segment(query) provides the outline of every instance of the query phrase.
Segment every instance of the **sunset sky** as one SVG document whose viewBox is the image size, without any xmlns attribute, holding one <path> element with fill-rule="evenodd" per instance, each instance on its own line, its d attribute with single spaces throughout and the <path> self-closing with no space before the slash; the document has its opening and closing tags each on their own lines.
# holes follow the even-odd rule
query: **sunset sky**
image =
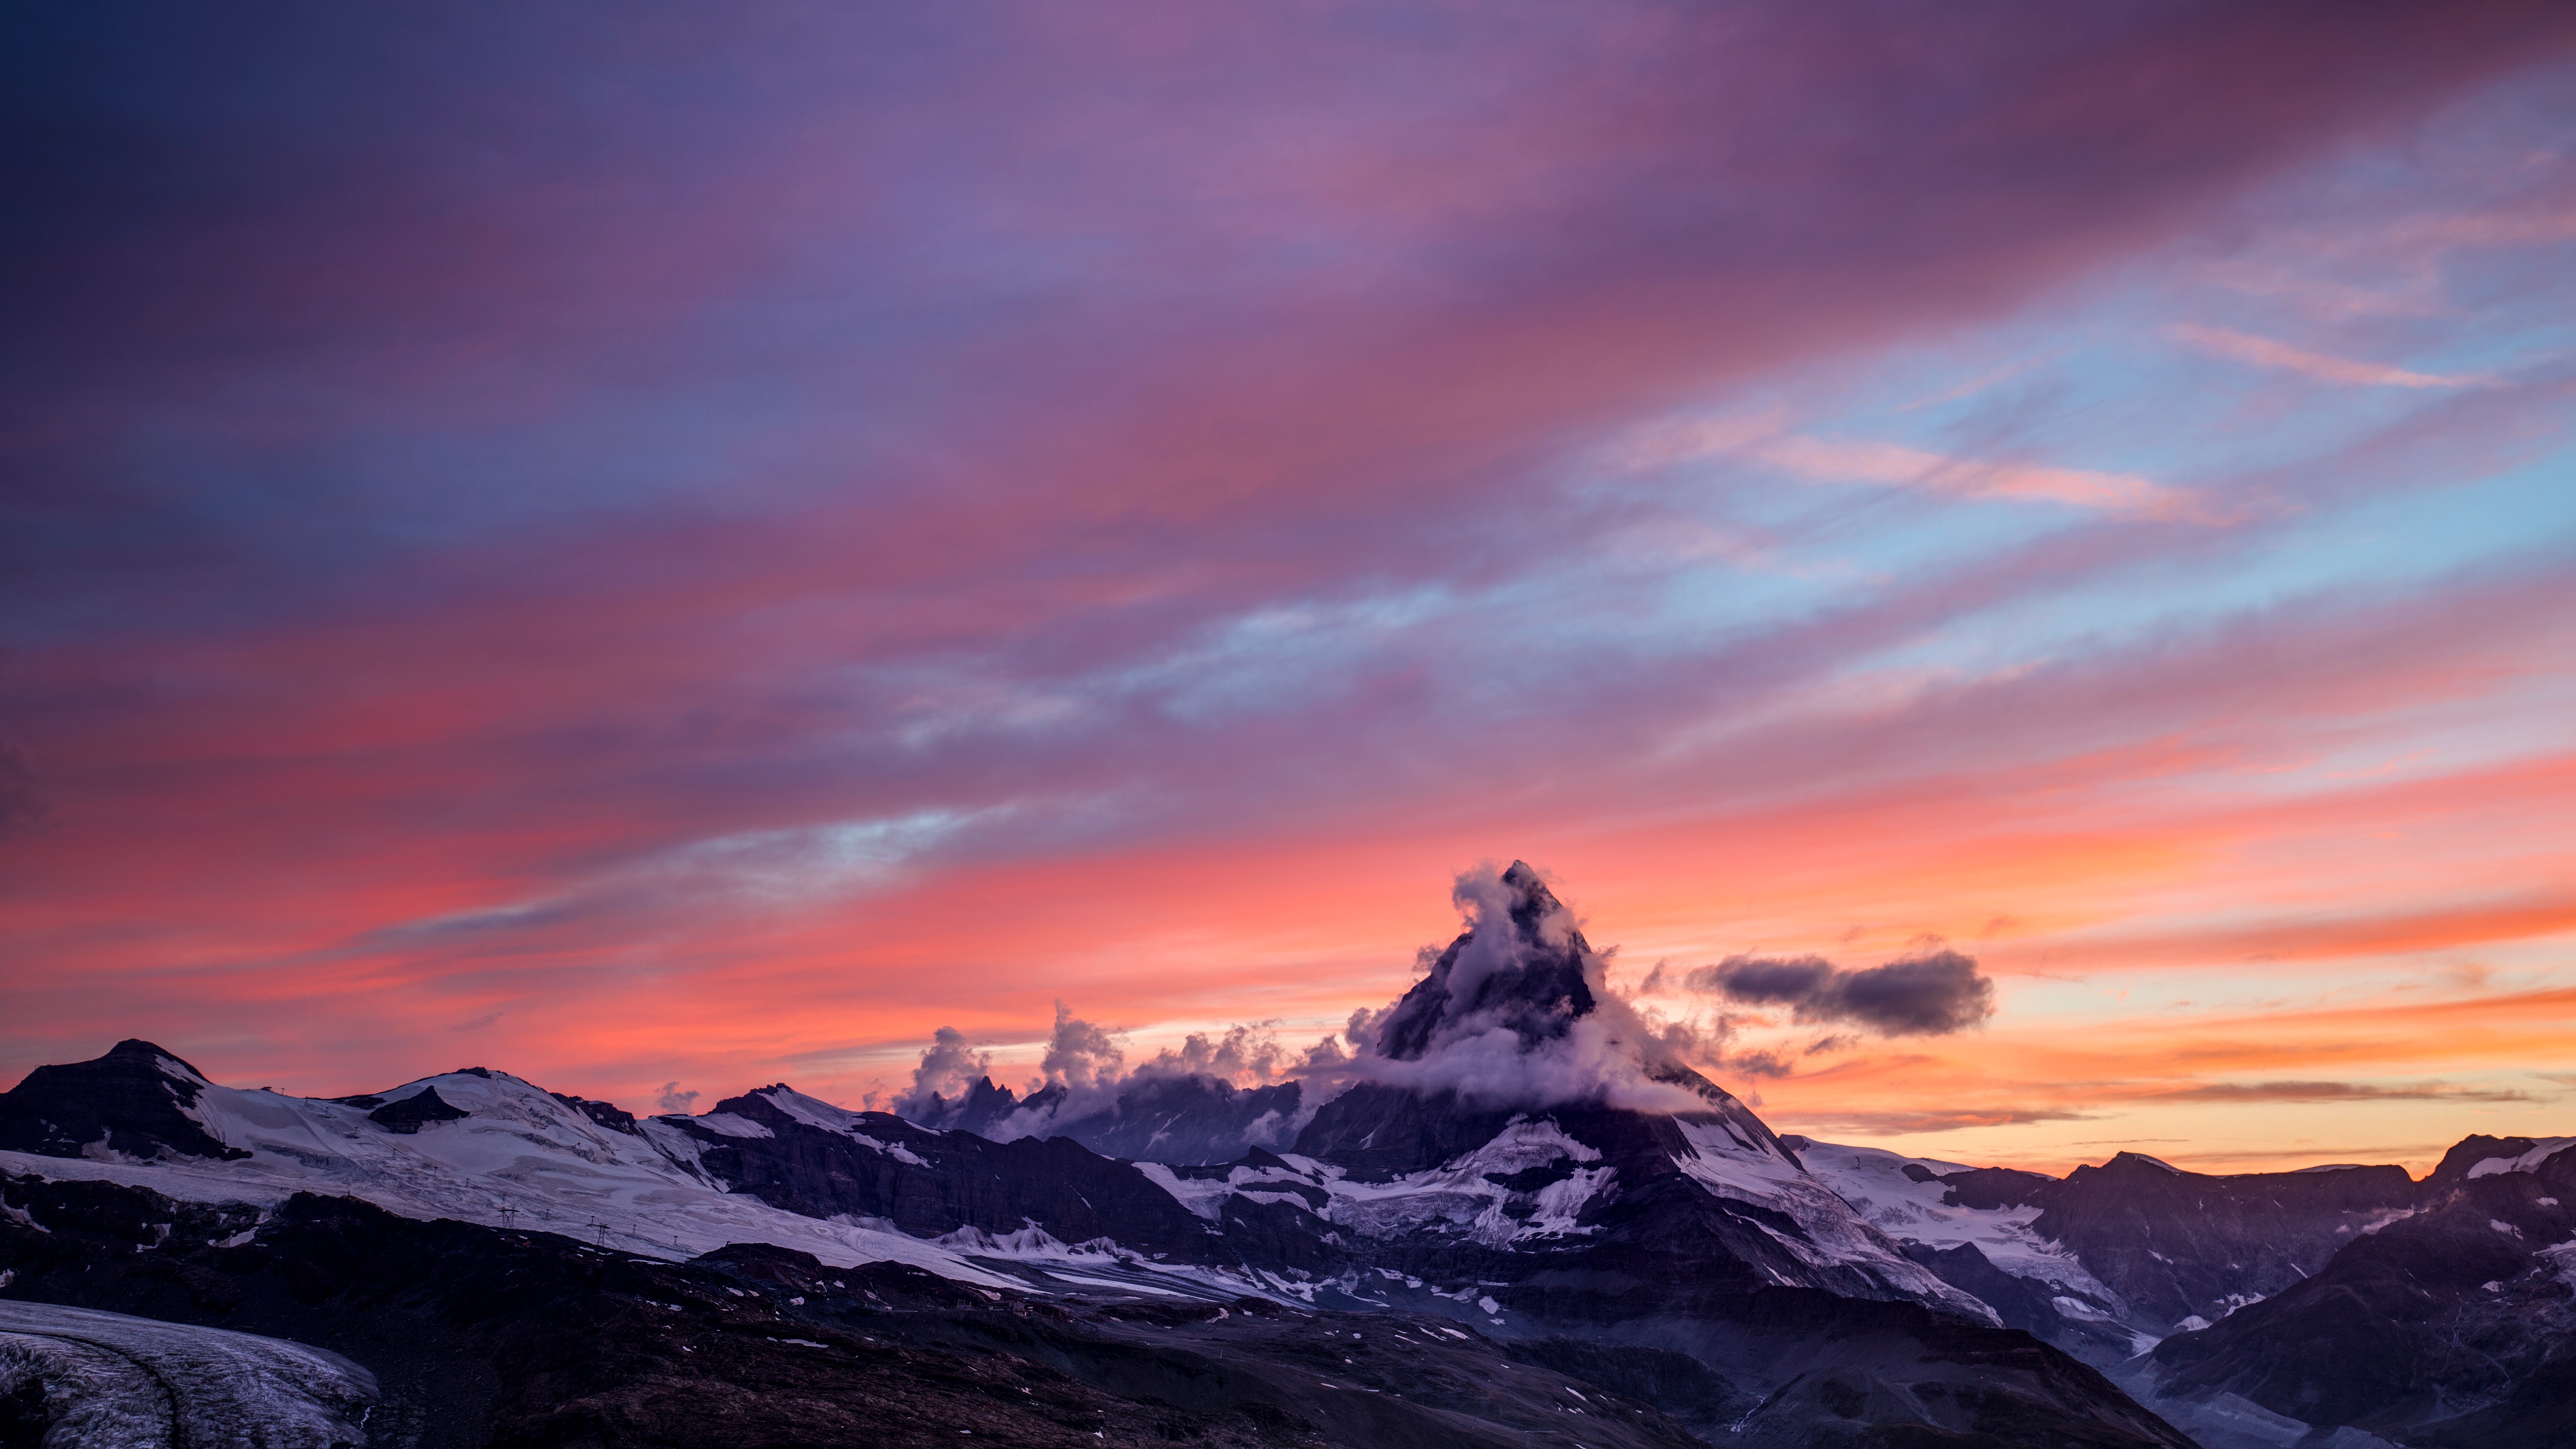
<svg viewBox="0 0 2576 1449">
<path fill-rule="evenodd" d="M 1253 1023 L 1299 1049 L 1411 984 L 1418 949 L 1455 934 L 1454 877 L 1517 856 L 1546 871 L 1628 991 L 1724 1041 L 1704 1065 L 1782 1131 L 2057 1172 L 2128 1147 L 2207 1171 L 2432 1159 L 2465 1133 L 2576 1133 L 2576 6 L 2530 5 L 1121 4 L 17 8 L 6 22 L 7 310 L 0 475 L 0 1083 L 143 1036 L 231 1084 L 340 1095 L 474 1063 L 643 1110 L 782 1080 L 848 1106 L 903 1084 L 934 1028 L 957 1026 L 1022 1085 L 1062 1002 L 1145 1058 L 1188 1034 Z M 1873 966 L 1932 946 L 1977 957 L 1997 1012 L 1949 1035 L 1831 1031 L 1669 984 L 1743 952 Z"/>
</svg>

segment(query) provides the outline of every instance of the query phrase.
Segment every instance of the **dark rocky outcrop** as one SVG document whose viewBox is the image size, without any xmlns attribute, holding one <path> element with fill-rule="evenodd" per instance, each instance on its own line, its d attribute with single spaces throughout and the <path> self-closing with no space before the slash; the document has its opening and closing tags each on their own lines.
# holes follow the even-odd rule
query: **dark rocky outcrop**
<svg viewBox="0 0 2576 1449">
<path fill-rule="evenodd" d="M 2482 1162 L 2497 1158 L 2513 1159 L 2531 1151 L 2538 1145 L 2534 1139 L 2526 1137 L 2499 1138 L 2482 1134 L 2472 1134 L 2450 1148 L 2425 1182 L 2431 1187 L 2448 1187 L 2466 1180 L 2470 1171 Z"/>
<path fill-rule="evenodd" d="M 2346 1425 L 2416 1444 L 2503 1449 L 2563 1445 L 2576 1408 L 2554 1395 L 2576 1378 L 2576 1292 L 2565 1276 L 2576 1238 L 2576 1151 L 2561 1151 L 2532 1172 L 2499 1173 L 2429 1188 L 2425 1208 L 2351 1241 L 2312 1277 L 2201 1331 L 2171 1336 L 2155 1350 L 2165 1393 L 2226 1392 L 2325 1429 Z M 2480 1143 L 2478 1160 L 2508 1154 Z"/>
<path fill-rule="evenodd" d="M 1230 1261 L 1233 1256 L 1203 1223 L 1129 1163 L 1105 1158 L 1066 1138 L 995 1143 L 967 1133 L 926 1130 L 888 1113 L 857 1114 L 855 1131 L 862 1137 L 817 1127 L 783 1110 L 767 1095 L 779 1086 L 724 1100 L 715 1110 L 759 1125 L 769 1136 L 728 1136 L 692 1118 L 665 1118 L 699 1138 L 701 1164 L 735 1188 L 786 1210 L 818 1218 L 839 1214 L 882 1219 L 915 1236 L 936 1236 L 971 1227 L 1006 1235 L 1034 1225 L 1067 1244 L 1105 1238 L 1143 1252 L 1169 1254 L 1181 1262 Z"/>
<path fill-rule="evenodd" d="M 2315 1272 L 2359 1231 L 2387 1213 L 2413 1207 L 2418 1187 L 2401 1167 L 2384 1166 L 2325 1171 L 2214 1176 L 2181 1171 L 2149 1157 L 2123 1152 L 2101 1167 L 2083 1166 L 2044 1190 L 2044 1210 L 2031 1226 L 2037 1234 L 2065 1243 L 2101 1281 L 2125 1297 L 2135 1312 L 2166 1326 L 2196 1315 L 2214 1319 L 2241 1302 L 2280 1292 Z"/>
<path fill-rule="evenodd" d="M 568 1094 L 549 1092 L 549 1096 L 581 1113 L 592 1122 L 607 1129 L 633 1135 L 640 1135 L 636 1116 L 604 1101 L 591 1100 Z"/>
<path fill-rule="evenodd" d="M 426 1125 L 465 1118 L 470 1114 L 445 1101 L 432 1085 L 401 1099 L 378 1107 L 368 1113 L 369 1120 L 400 1134 L 416 1134 Z"/>
<path fill-rule="evenodd" d="M 989 1076 L 981 1077 L 954 1101 L 935 1093 L 930 1096 L 927 1106 L 910 1114 L 920 1125 L 941 1130 L 960 1130 L 991 1138 L 1008 1118 L 1025 1108 L 1050 1106 L 1061 1101 L 1065 1093 L 1061 1087 L 1037 1092 L 1024 1101 L 1008 1087 L 995 1084 Z"/>
<path fill-rule="evenodd" d="M 1249 1146 L 1285 1146 L 1292 1138 L 1303 1100 L 1302 1085 L 1294 1082 L 1247 1088 L 1203 1075 L 1140 1074 L 1122 1085 L 1108 1111 L 1049 1124 L 1046 1134 L 1070 1136 L 1103 1155 L 1154 1162 L 1199 1163 L 1230 1159 Z"/>
<path fill-rule="evenodd" d="M 1942 1200 L 1947 1205 L 1984 1209 L 2006 1208 L 2048 1201 L 2046 1194 L 2058 1185 L 2060 1180 L 2038 1173 L 2002 1168 L 1980 1168 L 1933 1177 L 1926 1169 L 1921 1180 L 1938 1180 L 1947 1187 Z M 1907 1174 L 1910 1178 L 1918 1168 L 1909 1163 Z"/>
<path fill-rule="evenodd" d="M 1296 1139 L 1295 1151 L 1344 1167 L 1360 1179 L 1380 1181 L 1438 1166 L 1491 1140 L 1519 1112 L 1505 1107 L 1480 1108 L 1461 1104 L 1453 1092 L 1424 1095 L 1396 1087 L 1363 1082 L 1324 1105 Z"/>
<path fill-rule="evenodd" d="M 1072 1094 L 1058 1083 L 1023 1098 L 983 1077 L 953 1101 L 934 1094 L 926 1105 L 909 1113 L 918 1125 L 982 1135 L 1068 1137 L 1105 1156 L 1166 1163 L 1199 1164 L 1229 1160 L 1251 1146 L 1284 1146 L 1294 1136 L 1304 1099 L 1302 1084 L 1293 1081 L 1248 1088 L 1208 1075 L 1148 1070 L 1137 1073 L 1108 1094 L 1089 1094 L 1089 1107 L 1076 1107 Z"/>
<path fill-rule="evenodd" d="M 209 1083 L 194 1067 L 152 1043 L 128 1038 L 90 1062 L 35 1067 L 15 1088 L 0 1096 L 0 1149 L 74 1158 L 94 1149 L 137 1159 L 192 1157 L 231 1160 L 251 1155 L 220 1142 L 189 1111 Z"/>
<path fill-rule="evenodd" d="M 2137 1339 L 2118 1324 L 2067 1311 L 2058 1301 L 2067 1296 L 2050 1284 L 2014 1275 L 1994 1265 L 1974 1243 L 1962 1243 L 1945 1250 L 1909 1243 L 1907 1254 L 1939 1275 L 1943 1280 L 1994 1308 L 2008 1326 L 2023 1329 L 2094 1364 L 2116 1363 L 2135 1355 Z"/>
</svg>

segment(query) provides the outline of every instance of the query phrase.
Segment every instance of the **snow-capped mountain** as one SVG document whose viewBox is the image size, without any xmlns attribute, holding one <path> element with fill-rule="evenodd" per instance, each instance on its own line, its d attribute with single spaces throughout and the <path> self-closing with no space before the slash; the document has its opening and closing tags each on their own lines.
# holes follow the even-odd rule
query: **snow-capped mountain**
<svg viewBox="0 0 2576 1449">
<path fill-rule="evenodd" d="M 23 1147 L 0 1154 L 0 1296 L 35 1290 L 84 1307 L 211 1317 L 220 1327 L 338 1334 L 336 1350 L 419 1378 L 419 1351 L 359 1352 L 374 1298 L 311 1319 L 138 1285 L 279 1270 L 309 1278 L 354 1240 L 411 1243 L 403 1219 L 436 1229 L 433 1280 L 445 1285 L 556 1242 L 640 1276 L 758 1250 L 810 1265 L 790 1301 L 874 1312 L 899 1267 L 1024 1314 L 1026 1293 L 1066 1305 L 1105 1301 L 1112 1334 L 1161 1303 L 1201 1313 L 1327 1309 L 1385 1324 L 1394 1349 L 1415 1344 L 1542 1365 L 1609 1393 L 1651 1392 L 1629 1414 L 1667 1402 L 1702 1434 L 1740 1423 L 1730 1442 L 1784 1446 L 1861 1432 L 1870 1416 L 1942 1414 L 1963 1434 L 1992 1419 L 2081 1427 L 2103 1446 L 2185 1442 L 2071 1361 L 2027 1362 L 2042 1349 L 1907 1260 L 1769 1138 L 1721 1108 L 1673 1117 L 1620 1108 L 1472 1111 L 1435 1098 L 1423 1110 L 1459 1113 L 1483 1139 L 1451 1159 L 1397 1171 L 1381 1138 L 1319 1116 L 1321 1155 L 1257 1153 L 1222 1167 L 1121 1163 L 1065 1139 L 1003 1143 L 838 1108 L 778 1085 L 725 1101 L 704 1116 L 638 1119 L 489 1070 L 464 1070 L 345 1100 L 223 1088 L 168 1051 L 132 1041 L 93 1062 L 41 1071 L 0 1099 L 0 1132 Z M 656 1314 L 680 1289 L 638 1286 L 626 1299 Z M 412 1261 L 418 1245 L 366 1247 L 368 1260 Z M 509 1294 L 475 1313 L 538 1313 Z M 1359 1167 L 1330 1159 L 1344 1138 Z"/>
<path fill-rule="evenodd" d="M 964 1213 L 907 1217 L 909 1232 L 881 1213 L 783 1208 L 714 1174 L 704 1159 L 742 1164 L 738 1143 L 775 1139 L 761 1122 L 722 1109 L 707 1116 L 635 1119 L 604 1104 L 548 1092 L 506 1073 L 475 1067 L 341 1100 L 217 1086 L 179 1057 L 147 1043 L 127 1040 L 94 1062 L 38 1069 L 0 1102 L 0 1171 L 143 1186 L 180 1201 L 247 1203 L 270 1209 L 299 1192 L 358 1198 L 399 1214 L 557 1233 L 653 1258 L 686 1258 L 741 1241 L 797 1249 L 830 1263 L 902 1261 L 962 1282 L 999 1286 L 1009 1281 L 938 1238 L 965 1228 L 1024 1229 L 1020 1198 L 956 1163 L 949 1176 L 977 1183 L 953 1194 Z M 880 1129 L 901 1136 L 943 1138 L 879 1113 Z M 1132 1178 L 1134 1171 L 1063 1143 L 1074 1154 Z M 899 1140 L 882 1152 L 898 1168 L 910 1153 Z M 1065 1164 L 1051 1161 L 1035 1171 L 1052 1183 Z M 956 1142 L 1007 1152 L 960 1133 Z M 838 1138 L 857 1151 L 865 1135 Z"/>
<path fill-rule="evenodd" d="M 1059 1348 L 1100 1393 L 1170 1397 L 1120 1368 L 1136 1354 L 1236 1355 L 1248 1383 L 1298 1383 L 1298 1423 L 1336 1422 L 1310 1376 L 1357 1357 L 1366 1335 L 1475 1360 L 1465 1380 L 1545 1373 L 1629 1398 L 1620 1413 L 1732 1445 L 1876 1444 L 1891 1425 L 1926 1445 L 2186 1446 L 2216 1449 L 2367 1430 L 2431 1444 L 2553 1444 L 2556 1385 L 2572 1381 L 2576 1139 L 2468 1139 L 2422 1184 L 2393 1166 L 2210 1177 L 2131 1153 L 2061 1178 L 1777 1136 L 1746 1105 L 1679 1061 L 1603 982 L 1603 962 L 1535 872 L 1517 864 L 1470 894 L 1470 924 L 1405 995 L 1354 1035 L 1358 1054 L 1256 1089 L 1169 1073 L 1082 1095 L 1057 1086 L 1023 1099 L 985 1082 L 914 1115 L 851 1111 L 776 1083 L 721 1101 L 707 1114 L 642 1117 L 477 1067 L 335 1100 L 223 1087 L 163 1048 L 127 1040 L 92 1062 L 38 1069 L 0 1099 L 0 1250 L 0 1293 L 276 1334 L 308 1320 L 173 1284 L 348 1276 L 352 1241 L 412 1255 L 413 1288 L 523 1260 L 571 1282 L 609 1262 L 649 1284 L 552 1318 L 525 1304 L 459 1308 L 523 1326 L 476 1342 L 500 1364 L 528 1339 L 701 1300 L 751 1312 L 770 1273 L 798 1314 L 1006 1312 L 1015 1322 L 1082 1312 L 1123 1348 Z M 1277 1380 L 1313 1343 L 1232 1323 L 1246 1314 L 1351 1344 Z M 655 1383 L 690 1345 L 655 1328 L 632 1371 Z M 398 1364 L 432 1406 L 436 1354 L 371 1358 L 343 1346 L 361 1364 Z M 373 1309 L 353 1300 L 316 1321 L 362 1345 Z M 914 1325 L 945 1353 L 976 1334 L 943 1317 Z M 2390 1398 L 2394 1381 L 2427 1383 L 2432 1398 Z"/>
<path fill-rule="evenodd" d="M 2576 1190 L 2576 1139 L 2470 1137 L 2419 1183 L 2397 1167 L 2336 1164 L 2287 1173 L 2205 1176 L 2130 1152 L 2059 1179 L 1792 1139 L 1807 1167 L 1945 1280 L 1984 1299 L 2009 1322 L 2104 1368 L 2143 1401 L 2214 1449 L 2273 1449 L 2338 1435 L 2336 1449 L 2398 1443 L 2457 1447 L 2576 1443 Z"/>
</svg>

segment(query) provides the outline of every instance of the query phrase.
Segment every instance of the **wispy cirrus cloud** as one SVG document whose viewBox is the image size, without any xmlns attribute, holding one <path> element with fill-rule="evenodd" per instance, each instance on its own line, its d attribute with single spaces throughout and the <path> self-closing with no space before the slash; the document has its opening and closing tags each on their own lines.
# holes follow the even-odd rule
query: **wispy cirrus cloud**
<svg viewBox="0 0 2576 1449">
<path fill-rule="evenodd" d="M 2221 1103 L 2396 1101 L 2528 1102 L 2535 1099 L 2529 1093 L 2511 1090 L 2458 1087 L 2436 1081 L 2389 1085 L 2331 1081 L 2272 1081 L 2252 1083 L 2212 1083 L 2147 1094 L 2157 1101 Z"/>
<path fill-rule="evenodd" d="M 1630 466 L 1659 467 L 1694 460 L 1731 458 L 1755 462 L 1815 482 L 1866 483 L 1915 489 L 1960 498 L 2052 503 L 2081 509 L 2178 517 L 2195 517 L 2195 503 L 2189 494 L 2135 474 L 2066 467 L 2039 462 L 1954 456 L 1881 440 L 1816 435 L 1789 430 L 1784 416 L 1775 411 L 1730 419 L 1688 422 L 1657 428 L 1631 443 L 1626 455 Z"/>
<path fill-rule="evenodd" d="M 2419 389 L 2453 389 L 2492 385 L 2493 379 L 2484 375 L 2427 373 L 2308 351 L 2281 342 L 2225 328 L 2194 324 L 2175 324 L 2164 329 L 2167 336 L 2208 353 L 2257 366 L 2287 370 L 2339 383 Z"/>
<path fill-rule="evenodd" d="M 1818 1133 L 1849 1133 L 1873 1137 L 1905 1136 L 2017 1125 L 2098 1120 L 2109 1114 L 2054 1107 L 1992 1107 L 1986 1108 L 1813 1111 L 1798 1108 L 1775 1114 L 1787 1130 L 1796 1130 L 1812 1136 Z"/>
</svg>

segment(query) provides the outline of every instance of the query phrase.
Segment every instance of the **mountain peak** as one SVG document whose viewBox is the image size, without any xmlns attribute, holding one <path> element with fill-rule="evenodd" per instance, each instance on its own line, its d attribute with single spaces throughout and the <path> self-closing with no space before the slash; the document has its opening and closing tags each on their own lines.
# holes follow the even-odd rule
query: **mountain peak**
<svg viewBox="0 0 2576 1449">
<path fill-rule="evenodd" d="M 211 1082 L 190 1064 L 150 1042 L 127 1038 L 90 1062 L 39 1066 L 0 1099 L 0 1148 L 68 1158 L 95 1146 L 139 1161 L 168 1154 L 229 1160 L 249 1156 L 210 1134 L 194 1108 Z"/>
<path fill-rule="evenodd" d="M 94 1062 L 148 1067 L 166 1073 L 167 1066 L 175 1066 L 202 1084 L 211 1084 L 211 1080 L 191 1064 L 156 1044 L 140 1039 L 122 1039 Z"/>
<path fill-rule="evenodd" d="M 1564 1034 L 1574 1020 L 1592 1012 L 1597 1004 L 1590 978 L 1593 955 L 1569 913 L 1526 862 L 1516 860 L 1497 876 L 1472 875 L 1461 880 L 1454 898 L 1469 915 L 1469 926 L 1434 962 L 1429 974 L 1393 1007 L 1378 1037 L 1379 1054 L 1396 1059 L 1419 1059 L 1440 1039 L 1510 1027 L 1526 1046 Z"/>
</svg>

